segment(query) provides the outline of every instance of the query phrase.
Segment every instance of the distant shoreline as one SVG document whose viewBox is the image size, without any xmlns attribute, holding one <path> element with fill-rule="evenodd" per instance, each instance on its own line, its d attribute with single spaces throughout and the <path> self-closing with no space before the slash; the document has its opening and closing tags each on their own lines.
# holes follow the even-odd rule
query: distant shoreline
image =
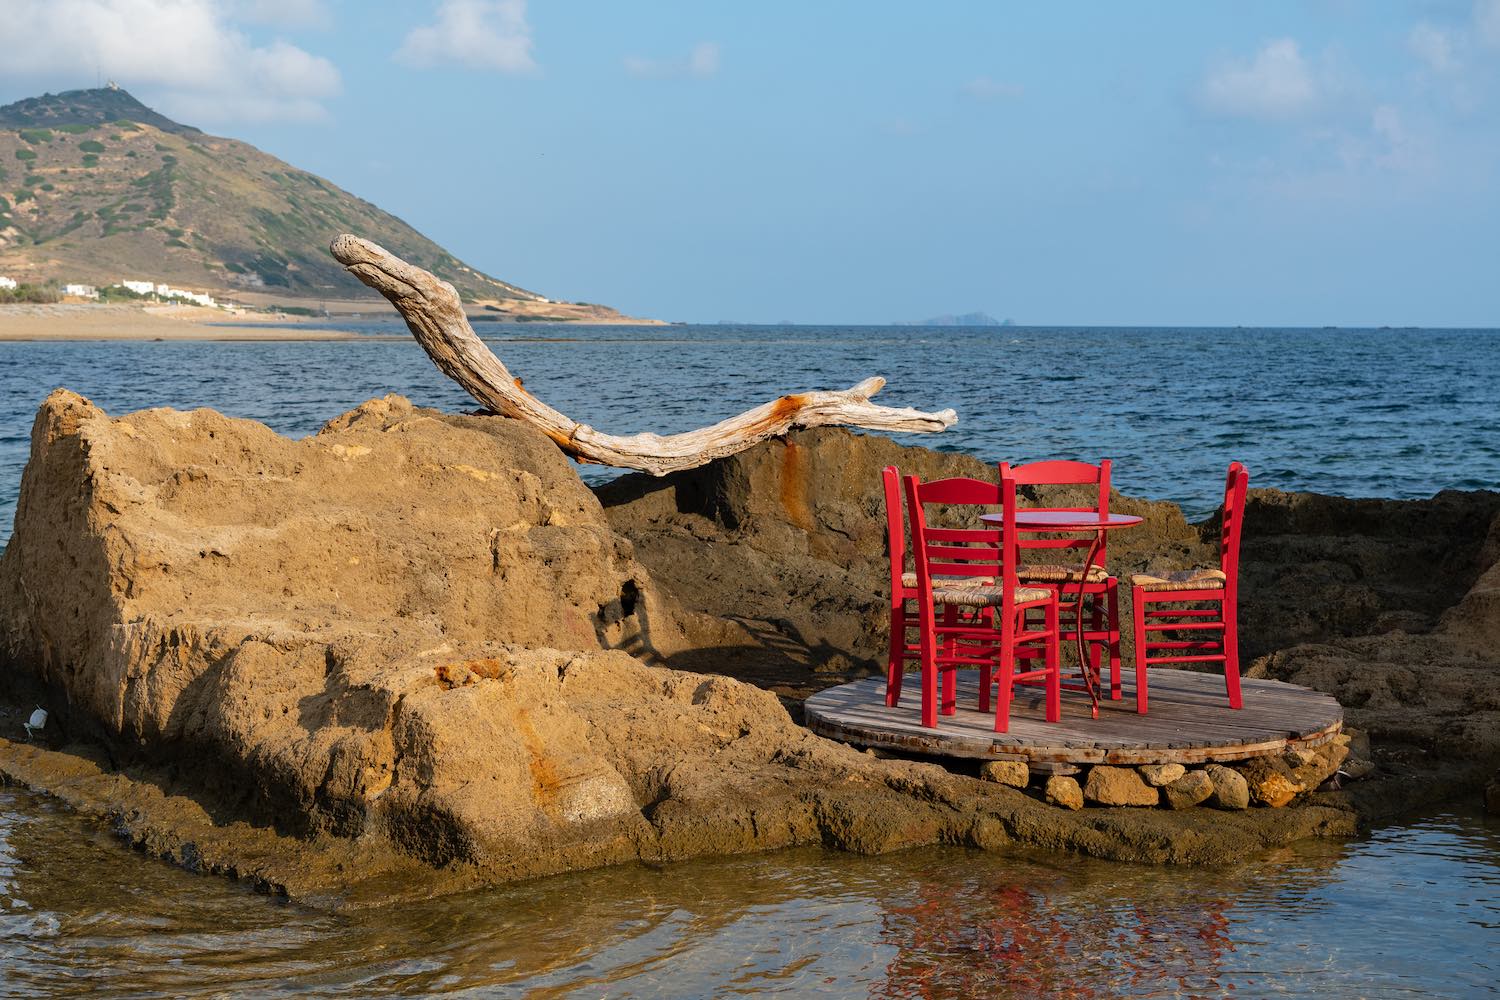
<svg viewBox="0 0 1500 1000">
<path fill-rule="evenodd" d="M 0 306 L 0 342 L 141 341 L 296 341 L 357 339 L 358 333 L 322 328 L 297 317 L 256 313 L 232 314 L 217 310 L 193 306 L 151 306 L 60 304 L 20 304 Z M 236 323 L 234 327 L 215 324 Z"/>
</svg>

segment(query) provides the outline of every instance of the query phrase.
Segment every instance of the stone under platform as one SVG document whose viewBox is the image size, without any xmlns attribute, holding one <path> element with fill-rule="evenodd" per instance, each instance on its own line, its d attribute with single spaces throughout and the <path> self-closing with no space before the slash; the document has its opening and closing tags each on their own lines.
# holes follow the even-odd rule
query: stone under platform
<svg viewBox="0 0 1500 1000">
<path fill-rule="evenodd" d="M 1319 746 L 1334 739 L 1342 729 L 1343 709 L 1332 696 L 1281 681 L 1242 678 L 1243 709 L 1229 708 L 1221 674 L 1157 668 L 1149 673 L 1150 697 L 1148 714 L 1137 714 L 1132 674 L 1126 670 L 1121 699 L 1113 700 L 1103 691 L 1098 719 L 1091 719 L 1087 694 L 1064 689 L 1061 722 L 1046 723 L 1042 689 L 1019 686 L 1011 708 L 1009 733 L 994 733 L 994 713 L 977 711 L 978 671 L 959 671 L 957 714 L 941 717 L 935 730 L 920 725 L 920 681 L 908 673 L 900 706 L 888 709 L 884 703 L 885 678 L 871 677 L 824 690 L 805 700 L 806 725 L 818 734 L 854 745 L 928 755 L 1025 762 L 1035 771 L 1072 771 L 1076 765 L 1198 764 L 1235 761 Z"/>
</svg>

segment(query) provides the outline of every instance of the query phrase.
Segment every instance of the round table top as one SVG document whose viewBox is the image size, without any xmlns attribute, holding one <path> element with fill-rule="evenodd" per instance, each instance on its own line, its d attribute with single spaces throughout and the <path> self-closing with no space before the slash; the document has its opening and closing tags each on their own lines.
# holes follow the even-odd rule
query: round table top
<svg viewBox="0 0 1500 1000">
<path fill-rule="evenodd" d="M 1138 525 L 1144 520 L 1141 516 L 1113 513 L 1101 518 L 1097 513 L 1086 511 L 1075 512 L 1071 511 L 1020 509 L 1016 513 L 1016 525 L 1018 529 L 1032 531 L 1099 531 Z M 1003 520 L 1003 514 L 985 514 L 979 519 L 988 524 L 1000 524 Z"/>
</svg>

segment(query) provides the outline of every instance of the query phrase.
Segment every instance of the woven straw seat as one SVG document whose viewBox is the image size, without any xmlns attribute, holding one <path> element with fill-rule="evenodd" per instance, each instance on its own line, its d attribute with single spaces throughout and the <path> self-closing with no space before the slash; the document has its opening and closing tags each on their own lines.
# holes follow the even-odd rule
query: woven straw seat
<svg viewBox="0 0 1500 1000">
<path fill-rule="evenodd" d="M 1171 572 L 1162 577 L 1143 574 L 1136 574 L 1131 577 L 1131 584 L 1150 592 L 1183 591 L 1213 589 L 1223 589 L 1227 578 L 1225 573 L 1219 569 L 1196 569 Z"/>
<path fill-rule="evenodd" d="M 977 608 L 1002 606 L 1003 589 L 996 586 L 965 583 L 942 582 L 933 587 L 933 598 L 935 603 Z M 1046 588 L 1017 587 L 1014 592 L 1014 602 L 1018 604 L 1051 599 L 1052 593 Z"/>
<path fill-rule="evenodd" d="M 1033 564 L 1018 566 L 1017 573 L 1019 579 L 1026 582 L 1069 583 L 1078 583 L 1082 572 L 1082 566 L 1072 565 Z M 1089 567 L 1086 580 L 1090 583 L 1105 583 L 1108 579 L 1108 572 L 1103 566 L 1094 565 Z"/>
<path fill-rule="evenodd" d="M 983 576 L 979 577 L 937 577 L 934 581 L 935 585 L 940 586 L 951 584 L 964 587 L 973 585 L 984 586 L 993 586 L 995 582 L 993 577 Z M 901 578 L 902 586 L 908 588 L 915 588 L 918 584 L 916 572 L 904 572 Z"/>
</svg>

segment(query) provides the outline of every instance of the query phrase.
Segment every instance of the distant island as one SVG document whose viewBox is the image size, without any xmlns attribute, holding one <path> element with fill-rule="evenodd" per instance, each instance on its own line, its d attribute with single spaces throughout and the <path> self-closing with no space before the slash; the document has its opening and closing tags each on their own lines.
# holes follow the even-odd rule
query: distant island
<svg viewBox="0 0 1500 1000">
<path fill-rule="evenodd" d="M 982 311 L 962 314 L 948 314 L 913 322 L 899 322 L 894 325 L 919 326 L 995 327 L 1007 327 L 1015 325 L 1011 319 L 999 320 Z"/>
</svg>

